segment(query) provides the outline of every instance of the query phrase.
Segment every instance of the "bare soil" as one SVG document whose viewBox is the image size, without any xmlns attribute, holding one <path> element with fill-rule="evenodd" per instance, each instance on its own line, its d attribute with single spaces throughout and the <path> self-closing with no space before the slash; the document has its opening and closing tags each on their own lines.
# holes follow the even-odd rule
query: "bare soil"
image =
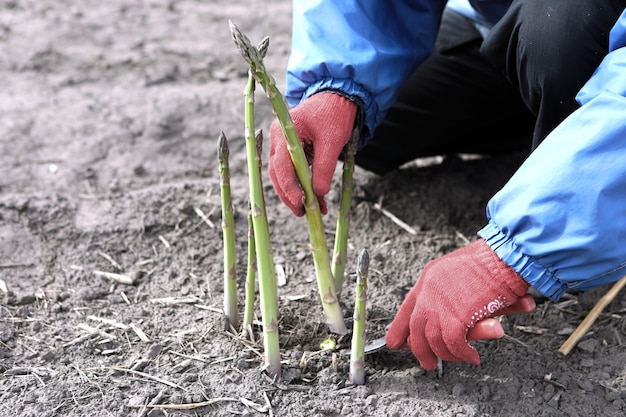
<svg viewBox="0 0 626 417">
<path fill-rule="evenodd" d="M 227 19 L 232 19 L 255 43 L 268 34 L 271 42 L 266 63 L 282 88 L 290 44 L 291 5 L 290 1 L 101 1 L 1 0 L 0 5 L 0 416 L 313 416 L 624 416 L 626 412 L 626 298 L 622 294 L 610 305 L 575 350 L 566 357 L 556 351 L 608 288 L 568 295 L 557 303 L 540 299 L 536 312 L 504 318 L 505 339 L 477 342 L 483 365 L 444 363 L 443 375 L 422 370 L 410 353 L 385 351 L 366 356 L 367 385 L 355 387 L 348 382 L 348 340 L 340 340 L 337 351 L 320 351 L 319 343 L 329 336 L 318 300 L 305 220 L 294 217 L 279 203 L 267 177 L 264 181 L 275 261 L 285 272 L 286 284 L 280 287 L 282 380 L 272 382 L 262 371 L 261 329 L 255 328 L 256 343 L 247 342 L 222 330 L 222 239 L 216 143 L 220 130 L 229 136 L 241 288 L 246 265 L 247 197 L 242 94 L 247 71 L 230 38 Z M 380 338 L 425 263 L 467 243 L 485 223 L 484 206 L 523 160 L 522 155 L 493 158 L 438 158 L 412 163 L 384 177 L 356 169 L 348 274 L 343 296 L 346 321 L 351 324 L 355 260 L 362 248 L 370 252 L 368 336 Z M 341 164 L 325 221 L 330 246 L 336 215 Z M 266 99 L 258 94 L 257 126 L 267 129 L 273 117 Z M 413 235 L 374 208 L 377 202 L 417 231 Z M 133 284 L 117 284 L 110 273 L 132 278 Z"/>
</svg>

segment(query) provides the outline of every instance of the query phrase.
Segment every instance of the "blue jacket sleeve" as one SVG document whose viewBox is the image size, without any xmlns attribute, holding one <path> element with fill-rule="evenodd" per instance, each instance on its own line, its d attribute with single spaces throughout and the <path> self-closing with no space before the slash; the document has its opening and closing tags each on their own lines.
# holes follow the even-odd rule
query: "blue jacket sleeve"
<svg viewBox="0 0 626 417">
<path fill-rule="evenodd" d="M 568 288 L 584 290 L 614 282 L 626 275 L 626 10 L 611 31 L 609 53 L 576 97 L 581 107 L 555 129 L 529 157 L 506 185 L 489 202 L 487 208 L 488 225 L 478 233 L 500 257 L 532 285 L 551 299 L 559 299 Z"/>
<path fill-rule="evenodd" d="M 396 98 L 399 87 L 418 65 L 429 55 L 432 50 L 446 0 L 398 0 L 393 2 L 365 0 L 340 1 L 332 0 L 294 0 L 293 7 L 292 49 L 287 70 L 286 98 L 290 106 L 294 106 L 311 95 L 324 90 L 335 90 L 358 103 L 365 117 L 362 142 L 367 141 L 375 129 L 382 121 L 386 112 Z"/>
</svg>

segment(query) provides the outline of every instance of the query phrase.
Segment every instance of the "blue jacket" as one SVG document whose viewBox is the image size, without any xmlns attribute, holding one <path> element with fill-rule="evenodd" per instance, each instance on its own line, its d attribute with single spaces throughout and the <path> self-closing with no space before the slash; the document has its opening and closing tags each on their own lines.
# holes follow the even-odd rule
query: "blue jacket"
<svg viewBox="0 0 626 417">
<path fill-rule="evenodd" d="M 506 185 L 489 202 L 487 208 L 488 225 L 478 233 L 504 261 L 546 296 L 557 300 L 569 288 L 584 290 L 616 281 L 626 274 L 626 11 L 623 12 L 610 34 L 610 51 L 576 98 L 582 106 L 556 128 L 529 157 Z M 367 141 L 395 99 L 400 85 L 429 54 L 433 46 L 445 0 L 413 0 L 386 2 L 369 1 L 295 0 L 293 7 L 293 48 L 288 66 L 286 97 L 291 107 L 320 90 L 335 90 L 357 101 L 365 113 L 365 133 L 362 141 Z M 496 21 L 508 0 L 469 0 L 485 14 L 487 23 Z M 488 8 L 490 2 L 497 7 Z"/>
</svg>

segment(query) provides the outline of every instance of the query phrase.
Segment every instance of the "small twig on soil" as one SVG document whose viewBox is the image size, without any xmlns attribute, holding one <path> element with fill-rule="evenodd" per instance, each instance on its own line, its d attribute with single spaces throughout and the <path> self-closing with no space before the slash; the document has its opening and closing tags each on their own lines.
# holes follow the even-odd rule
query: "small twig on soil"
<svg viewBox="0 0 626 417">
<path fill-rule="evenodd" d="M 203 300 L 191 295 L 190 297 L 183 297 L 179 298 L 175 297 L 168 297 L 153 299 L 150 300 L 151 303 L 158 304 L 193 304 Z M 220 310 L 219 312 L 221 313 L 224 311 Z"/>
<path fill-rule="evenodd" d="M 373 208 L 380 212 L 387 217 L 394 223 L 409 233 L 413 235 L 417 235 L 417 231 L 412 227 L 387 210 L 383 208 L 381 202 L 373 204 Z M 381 200 L 382 202 L 382 197 Z"/>
<path fill-rule="evenodd" d="M 129 327 L 132 329 L 142 342 L 149 342 L 150 340 L 147 336 L 143 331 L 143 330 L 138 327 L 135 323 L 131 323 Z"/>
<path fill-rule="evenodd" d="M 170 249 L 171 247 L 170 243 L 161 235 L 158 236 L 159 239 L 167 249 Z"/>
<path fill-rule="evenodd" d="M 258 404 L 252 401 L 242 397 L 240 399 L 241 403 L 254 410 L 260 413 L 265 413 L 269 412 L 269 407 Z"/>
<path fill-rule="evenodd" d="M 221 314 L 223 314 L 223 310 L 218 308 L 204 305 L 200 304 L 194 304 L 194 307 L 204 310 L 206 310 Z"/>
<path fill-rule="evenodd" d="M 14 367 L 3 373 L 6 375 L 14 375 L 16 376 L 21 375 L 40 374 L 47 375 L 53 371 L 49 368 L 41 367 Z"/>
<path fill-rule="evenodd" d="M 138 408 L 144 407 L 151 408 L 171 409 L 182 410 L 189 410 L 203 407 L 215 404 L 221 402 L 240 402 L 240 400 L 236 398 L 230 397 L 220 397 L 212 399 L 205 401 L 196 403 L 182 404 L 159 404 L 137 405 L 132 406 Z"/>
<path fill-rule="evenodd" d="M 5 264 L 0 264 L 0 269 L 19 268 L 29 268 L 34 266 L 36 264 L 32 263 L 9 263 Z"/>
<path fill-rule="evenodd" d="M 552 380 L 552 373 L 551 373 L 544 375 L 543 381 L 547 383 L 551 384 L 555 386 L 563 389 L 567 389 L 567 387 L 565 385 Z"/>
<path fill-rule="evenodd" d="M 118 339 L 115 335 L 110 334 L 103 331 L 98 328 L 94 328 L 85 324 L 81 324 L 77 326 L 84 330 L 90 332 L 86 334 L 78 337 L 62 345 L 62 347 L 68 347 L 76 344 L 81 343 L 95 336 L 103 336 L 112 339 Z"/>
<path fill-rule="evenodd" d="M 98 255 L 104 258 L 112 264 L 116 269 L 120 271 L 123 269 L 119 263 L 114 260 L 111 256 L 101 251 L 97 251 Z"/>
<path fill-rule="evenodd" d="M 188 392 L 187 389 L 177 384 L 162 378 L 148 374 L 143 372 L 130 369 L 122 367 L 109 366 L 107 367 L 103 367 L 89 368 L 88 371 L 109 370 L 120 371 L 140 376 L 146 379 L 166 385 L 175 388 Z"/>
<path fill-rule="evenodd" d="M 126 275 L 125 275 L 103 271 L 95 270 L 94 269 L 93 274 L 97 276 L 103 277 L 115 282 L 126 285 L 134 285 L 134 279 Z"/>
<path fill-rule="evenodd" d="M 209 365 L 213 365 L 215 364 L 227 362 L 235 360 L 238 357 L 234 356 L 229 356 L 231 357 L 226 357 L 218 359 L 215 360 L 209 363 Z"/>
<path fill-rule="evenodd" d="M 199 207 L 193 207 L 194 211 L 210 228 L 214 228 L 215 226 L 214 224 L 205 214 Z"/>
<path fill-rule="evenodd" d="M 45 382 L 41 379 L 40 373 L 43 375 L 48 375 L 51 371 L 50 369 L 41 367 L 15 367 L 11 369 L 6 371 L 4 375 L 13 375 L 17 376 L 24 375 L 28 375 L 32 376 L 38 380 L 42 387 L 46 387 Z"/>
<path fill-rule="evenodd" d="M 266 407 L 268 411 L 270 417 L 273 417 L 274 415 L 273 408 L 266 391 L 263 391 L 263 393 L 264 399 L 266 403 Z"/>
<path fill-rule="evenodd" d="M 115 321 L 110 319 L 98 317 L 96 316 L 91 315 L 86 317 L 89 319 L 95 321 L 114 327 L 124 330 L 126 330 L 130 327 L 128 325 L 118 322 Z"/>
<path fill-rule="evenodd" d="M 188 355 L 178 352 L 169 350 L 168 352 L 177 356 L 179 356 L 183 358 L 189 359 L 205 363 L 207 362 L 207 360 L 201 357 Z"/>
<path fill-rule="evenodd" d="M 159 391 L 159 392 L 147 405 L 143 406 L 143 408 L 140 414 L 141 417 L 147 416 L 148 412 L 148 408 L 151 408 L 150 407 L 158 404 L 164 396 L 165 392 L 165 388 L 164 388 Z"/>
<path fill-rule="evenodd" d="M 464 235 L 460 232 L 459 231 L 455 231 L 455 235 L 459 238 L 467 245 L 471 243 L 471 241 Z"/>
<path fill-rule="evenodd" d="M 618 294 L 626 285 L 626 276 L 624 276 L 612 286 L 606 294 L 600 298 L 596 304 L 583 321 L 578 327 L 562 345 L 558 351 L 564 355 L 568 355 L 571 351 L 588 331 L 604 309 L 609 305 Z"/>
<path fill-rule="evenodd" d="M 540 355 L 540 353 L 536 351 L 529 345 L 516 338 L 506 334 L 505 335 L 504 333 L 503 338 L 514 342 L 522 346 L 523 346 L 537 355 Z"/>
</svg>

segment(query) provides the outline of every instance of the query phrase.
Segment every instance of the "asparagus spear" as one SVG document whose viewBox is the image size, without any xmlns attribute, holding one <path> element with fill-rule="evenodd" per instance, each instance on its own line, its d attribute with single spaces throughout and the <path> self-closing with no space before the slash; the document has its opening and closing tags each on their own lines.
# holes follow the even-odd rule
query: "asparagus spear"
<svg viewBox="0 0 626 417">
<path fill-rule="evenodd" d="M 256 252 L 254 228 L 252 217 L 251 205 L 250 204 L 248 218 L 248 265 L 245 290 L 246 292 L 243 329 L 243 333 L 249 333 L 252 339 L 252 332 L 251 327 L 254 314 L 254 305 L 255 287 L 254 280 L 257 269 L 256 262 Z M 259 182 L 261 182 L 262 175 L 261 174 L 262 166 L 261 162 L 263 135 L 261 131 L 257 131 L 255 135 L 256 159 L 258 170 Z M 258 48 L 264 47 L 265 52 L 269 43 L 263 41 Z M 274 271 L 274 265 L 270 268 Z"/>
<path fill-rule="evenodd" d="M 297 175 L 305 194 L 304 206 L 306 215 L 319 292 L 328 325 L 331 331 L 342 335 L 348 332 L 338 300 L 334 283 L 318 200 L 312 189 L 311 175 L 308 162 L 290 116 L 288 108 L 284 98 L 276 86 L 275 80 L 267 72 L 257 48 L 253 47 L 248 39 L 233 22 L 229 22 L 232 36 L 240 52 L 250 67 L 252 76 L 263 87 L 283 130 Z"/>
<path fill-rule="evenodd" d="M 365 355 L 364 352 L 366 336 L 366 330 L 365 326 L 366 318 L 367 280 L 369 265 L 369 256 L 368 251 L 364 249 L 359 255 L 357 261 L 357 278 L 353 327 L 350 364 L 350 381 L 356 385 L 363 385 L 365 381 L 364 359 Z"/>
<path fill-rule="evenodd" d="M 224 251 L 224 312 L 228 323 L 227 327 L 231 326 L 236 329 L 239 325 L 238 311 L 236 269 L 236 252 L 233 211 L 230 188 L 229 153 L 228 143 L 224 132 L 221 132 L 218 139 L 218 151 L 220 182 L 222 213 L 223 247 Z"/>
<path fill-rule="evenodd" d="M 252 328 L 252 324 L 254 316 L 255 282 L 255 276 L 257 271 L 256 260 L 256 251 L 254 229 L 252 217 L 251 205 L 249 203 L 248 216 L 248 264 L 245 288 L 245 297 L 244 320 L 242 326 L 242 332 L 245 336 L 246 332 L 253 340 Z M 255 134 L 256 160 L 259 172 L 259 178 L 261 178 L 261 160 L 260 156 L 262 153 L 262 135 L 260 131 Z M 261 56 L 264 57 L 269 46 L 269 38 L 265 37 L 260 43 L 258 48 Z M 252 87 L 254 91 L 254 85 Z"/>
<path fill-rule="evenodd" d="M 339 297 L 344 281 L 344 275 L 347 258 L 348 235 L 350 222 L 350 214 L 352 195 L 354 166 L 354 162 L 359 136 L 359 129 L 355 128 L 345 150 L 342 177 L 342 188 L 339 211 L 337 220 L 333 255 L 332 272 L 335 282 L 335 289 Z"/>
<path fill-rule="evenodd" d="M 249 208 L 248 221 L 248 247 L 247 272 L 245 284 L 245 292 L 244 315 L 242 326 L 242 334 L 245 335 L 247 334 L 252 335 L 252 325 L 254 316 L 255 298 L 255 291 L 256 261 L 256 248 L 254 240 L 254 233 L 251 210 Z"/>
<path fill-rule="evenodd" d="M 254 133 L 254 100 L 255 80 L 250 74 L 247 85 L 244 92 L 245 102 L 244 108 L 245 130 L 250 196 L 251 213 L 254 235 L 259 282 L 259 287 L 261 310 L 263 325 L 265 366 L 269 376 L 280 377 L 281 372 L 278 326 L 278 307 L 276 277 L 271 247 L 269 227 L 267 218 L 260 172 L 260 155 L 257 151 L 257 144 L 261 143 L 261 132 Z"/>
</svg>

